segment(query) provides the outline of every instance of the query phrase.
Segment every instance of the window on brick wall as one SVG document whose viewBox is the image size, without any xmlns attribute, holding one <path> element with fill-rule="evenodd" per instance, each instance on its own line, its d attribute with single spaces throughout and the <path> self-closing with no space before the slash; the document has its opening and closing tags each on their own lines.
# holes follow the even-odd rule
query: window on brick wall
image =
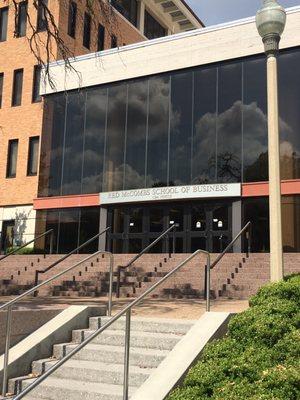
<svg viewBox="0 0 300 400">
<path fill-rule="evenodd" d="M 2 106 L 2 99 L 3 89 L 4 77 L 4 73 L 0 73 L 0 109 Z"/>
<path fill-rule="evenodd" d="M 28 155 L 27 170 L 27 174 L 28 176 L 32 176 L 37 175 L 38 164 L 39 144 L 39 138 L 40 137 L 36 136 L 34 137 L 30 137 L 29 140 Z"/>
<path fill-rule="evenodd" d="M 91 28 L 91 16 L 87 13 L 85 13 L 84 16 L 84 22 L 83 39 L 83 46 L 89 49 L 90 47 Z"/>
<path fill-rule="evenodd" d="M 5 41 L 6 41 L 7 37 L 8 16 L 8 7 L 4 7 L 0 9 L 0 42 Z"/>
<path fill-rule="evenodd" d="M 7 164 L 6 177 L 8 178 L 12 178 L 16 177 L 17 160 L 18 152 L 18 139 L 12 139 L 14 140 L 9 140 L 8 145 Z"/>
<path fill-rule="evenodd" d="M 35 65 L 37 66 L 34 66 L 33 80 L 32 97 L 32 101 L 33 103 L 42 101 L 41 100 L 40 91 L 41 70 L 41 66 L 39 65 Z"/>
<path fill-rule="evenodd" d="M 13 85 L 12 96 L 12 106 L 17 106 L 21 105 L 22 97 L 23 77 L 23 69 L 19 69 L 14 71 Z"/>
<path fill-rule="evenodd" d="M 45 31 L 47 28 L 47 19 L 45 13 L 45 7 L 48 7 L 48 0 L 38 0 L 37 11 L 37 30 L 40 31 Z"/>
<path fill-rule="evenodd" d="M 117 37 L 114 35 L 112 35 L 111 38 L 111 48 L 115 48 L 118 47 Z"/>
<path fill-rule="evenodd" d="M 28 5 L 27 1 L 23 1 L 19 3 L 18 8 L 18 12 L 17 31 L 17 37 L 22 37 L 26 35 L 27 15 L 27 9 Z"/>
<path fill-rule="evenodd" d="M 103 25 L 99 24 L 98 27 L 98 38 L 97 47 L 97 51 L 101 51 L 104 50 L 105 44 L 105 29 Z"/>
<path fill-rule="evenodd" d="M 77 5 L 74 1 L 70 1 L 69 6 L 68 25 L 68 35 L 72 37 L 73 38 L 75 38 L 76 32 L 76 27 L 77 9 Z"/>
</svg>

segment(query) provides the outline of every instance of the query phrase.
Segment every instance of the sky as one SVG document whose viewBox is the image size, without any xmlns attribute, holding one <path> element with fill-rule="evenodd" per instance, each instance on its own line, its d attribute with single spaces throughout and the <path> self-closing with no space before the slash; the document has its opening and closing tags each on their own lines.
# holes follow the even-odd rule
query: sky
<svg viewBox="0 0 300 400">
<path fill-rule="evenodd" d="M 192 8 L 204 23 L 207 26 L 235 20 L 238 19 L 247 17 L 254 16 L 256 12 L 260 7 L 262 3 L 262 0 L 186 0 L 187 2 Z M 299 5 L 300 7 L 300 0 L 279 0 L 280 4 L 285 7 L 291 7 Z"/>
</svg>

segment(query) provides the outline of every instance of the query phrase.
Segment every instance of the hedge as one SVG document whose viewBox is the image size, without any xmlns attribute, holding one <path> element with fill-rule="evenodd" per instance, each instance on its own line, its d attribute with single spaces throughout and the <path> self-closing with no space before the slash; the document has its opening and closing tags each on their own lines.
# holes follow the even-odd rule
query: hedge
<svg viewBox="0 0 300 400">
<path fill-rule="evenodd" d="M 185 379 L 182 387 L 175 390 L 169 395 L 168 400 L 300 400 L 300 275 L 293 275 L 276 284 L 269 284 L 260 289 L 257 294 L 250 299 L 250 308 L 244 312 L 232 318 L 229 324 L 228 332 L 225 338 L 214 341 L 206 346 L 200 361 L 190 370 Z"/>
</svg>

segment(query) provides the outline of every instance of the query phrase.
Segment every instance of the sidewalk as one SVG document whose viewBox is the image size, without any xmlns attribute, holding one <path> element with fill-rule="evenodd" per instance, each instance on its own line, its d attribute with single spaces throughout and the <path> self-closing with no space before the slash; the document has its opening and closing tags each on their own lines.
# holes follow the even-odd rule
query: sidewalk
<svg viewBox="0 0 300 400">
<path fill-rule="evenodd" d="M 139 305 L 134 308 L 133 315 L 147 317 L 185 319 L 199 319 L 205 312 L 205 308 L 206 304 L 204 300 L 200 299 L 151 299 L 145 300 Z M 22 310 L 23 309 L 32 309 L 36 310 L 49 309 L 64 309 L 71 305 L 90 305 L 92 306 L 107 305 L 107 297 L 91 298 L 50 297 L 42 298 L 37 298 L 30 298 L 20 302 L 14 309 Z M 211 300 L 211 311 L 239 313 L 247 309 L 249 305 L 247 300 L 231 300 L 224 299 L 220 300 Z M 122 309 L 127 304 L 134 300 L 127 298 L 113 300 L 113 314 Z M 15 297 L 0 297 L 0 305 L 1 305 Z"/>
</svg>

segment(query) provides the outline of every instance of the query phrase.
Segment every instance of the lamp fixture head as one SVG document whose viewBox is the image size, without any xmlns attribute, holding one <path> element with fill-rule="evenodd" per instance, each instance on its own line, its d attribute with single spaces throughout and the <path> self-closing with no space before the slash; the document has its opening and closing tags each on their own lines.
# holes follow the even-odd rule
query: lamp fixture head
<svg viewBox="0 0 300 400">
<path fill-rule="evenodd" d="M 256 23 L 257 29 L 265 45 L 265 50 L 267 54 L 273 54 L 277 52 L 279 47 L 279 43 L 286 24 L 286 12 L 284 8 L 278 4 L 278 0 L 263 0 L 263 5 L 261 9 L 257 11 L 256 18 Z"/>
</svg>

